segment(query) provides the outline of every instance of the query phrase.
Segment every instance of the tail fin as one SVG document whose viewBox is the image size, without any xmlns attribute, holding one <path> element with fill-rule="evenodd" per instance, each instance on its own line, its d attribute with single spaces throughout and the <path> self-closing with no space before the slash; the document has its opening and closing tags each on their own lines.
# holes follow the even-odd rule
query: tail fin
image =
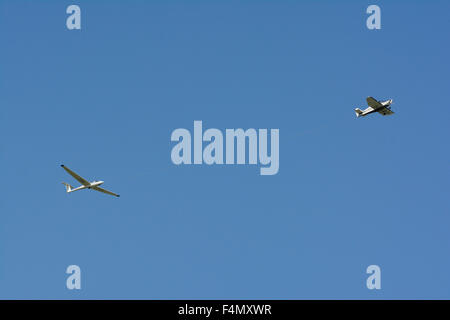
<svg viewBox="0 0 450 320">
<path fill-rule="evenodd" d="M 356 115 L 358 118 L 361 114 L 362 116 L 363 111 L 361 109 L 357 108 L 354 109 L 356 110 L 354 110 L 356 114 Z"/>
<path fill-rule="evenodd" d="M 67 193 L 68 192 L 71 192 L 73 188 L 72 186 L 64 182 L 61 184 L 64 184 L 66 188 Z"/>
</svg>

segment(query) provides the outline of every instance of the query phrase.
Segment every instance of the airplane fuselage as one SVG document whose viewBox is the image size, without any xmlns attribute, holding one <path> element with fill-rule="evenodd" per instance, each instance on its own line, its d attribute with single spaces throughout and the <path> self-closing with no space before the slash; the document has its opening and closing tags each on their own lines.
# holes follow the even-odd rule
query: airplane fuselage
<svg viewBox="0 0 450 320">
<path fill-rule="evenodd" d="M 89 184 L 91 185 L 86 186 L 82 185 L 82 186 L 72 189 L 69 191 L 67 192 L 72 192 L 84 189 L 91 189 L 93 187 L 99 186 L 103 184 L 105 182 L 103 181 L 94 181 Z"/>
<path fill-rule="evenodd" d="M 392 104 L 393 100 L 391 99 L 389 100 L 383 101 L 381 102 L 381 106 L 377 108 L 369 107 L 364 110 L 361 111 L 363 112 L 358 115 L 360 116 L 365 116 L 372 113 L 377 112 L 382 109 L 385 108 L 390 109 L 390 105 Z"/>
<path fill-rule="evenodd" d="M 104 182 L 105 181 L 94 181 L 89 184 L 91 185 L 87 187 L 89 188 L 102 185 Z"/>
</svg>

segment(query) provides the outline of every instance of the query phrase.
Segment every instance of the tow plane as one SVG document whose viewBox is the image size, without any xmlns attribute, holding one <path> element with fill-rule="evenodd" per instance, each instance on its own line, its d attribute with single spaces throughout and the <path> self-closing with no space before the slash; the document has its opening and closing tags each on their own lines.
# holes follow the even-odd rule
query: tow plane
<svg viewBox="0 0 450 320">
<path fill-rule="evenodd" d="M 394 114 L 394 113 L 391 109 L 391 105 L 394 101 L 391 99 L 384 101 L 378 101 L 372 97 L 367 97 L 366 101 L 369 107 L 364 110 L 362 110 L 358 108 L 354 109 L 357 117 L 363 116 L 362 117 L 372 113 L 377 112 L 383 115 L 383 116 L 390 115 Z"/>
</svg>

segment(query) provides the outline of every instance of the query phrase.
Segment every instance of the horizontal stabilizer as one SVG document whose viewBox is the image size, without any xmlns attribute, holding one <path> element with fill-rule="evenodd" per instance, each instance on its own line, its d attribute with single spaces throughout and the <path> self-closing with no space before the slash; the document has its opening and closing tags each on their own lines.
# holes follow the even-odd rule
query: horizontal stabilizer
<svg viewBox="0 0 450 320">
<path fill-rule="evenodd" d="M 64 182 L 61 184 L 64 184 L 66 188 L 67 193 L 68 192 L 71 192 L 73 188 L 71 185 Z"/>
<path fill-rule="evenodd" d="M 361 109 L 357 108 L 355 108 L 355 112 L 357 117 L 360 117 L 358 116 L 362 115 L 363 111 Z"/>
</svg>

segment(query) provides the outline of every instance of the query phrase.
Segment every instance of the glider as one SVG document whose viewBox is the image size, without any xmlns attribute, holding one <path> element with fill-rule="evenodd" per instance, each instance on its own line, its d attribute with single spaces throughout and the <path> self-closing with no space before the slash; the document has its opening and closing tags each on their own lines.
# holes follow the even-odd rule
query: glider
<svg viewBox="0 0 450 320">
<path fill-rule="evenodd" d="M 60 166 L 66 171 L 73 177 L 82 184 L 82 186 L 75 188 L 74 188 L 70 185 L 64 182 L 63 183 L 66 187 L 66 189 L 68 193 L 84 189 L 91 189 L 105 193 L 111 195 L 118 197 L 120 197 L 120 195 L 114 193 L 99 187 L 100 185 L 104 183 L 104 181 L 96 181 L 90 182 L 86 180 L 68 168 L 64 165 Z"/>
<path fill-rule="evenodd" d="M 391 105 L 393 101 L 392 99 L 384 101 L 378 101 L 372 97 L 368 97 L 366 100 L 369 107 L 364 110 L 362 110 L 358 108 L 355 109 L 356 116 L 358 117 L 367 115 L 374 112 L 378 112 L 384 116 L 388 115 L 392 115 L 394 113 L 391 109 L 390 105 Z"/>
</svg>

